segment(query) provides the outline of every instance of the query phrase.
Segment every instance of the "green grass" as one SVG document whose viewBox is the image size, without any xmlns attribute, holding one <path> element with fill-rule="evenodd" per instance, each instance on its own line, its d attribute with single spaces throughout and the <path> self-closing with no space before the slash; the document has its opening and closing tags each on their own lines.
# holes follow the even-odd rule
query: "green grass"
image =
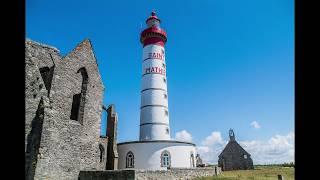
<svg viewBox="0 0 320 180">
<path fill-rule="evenodd" d="M 284 177 L 285 180 L 294 180 L 294 168 L 292 167 L 271 166 L 270 166 L 255 166 L 255 170 L 242 170 L 228 171 L 224 171 L 220 174 L 218 176 L 206 177 L 197 178 L 194 180 L 278 180 L 277 175 L 280 174 Z"/>
</svg>

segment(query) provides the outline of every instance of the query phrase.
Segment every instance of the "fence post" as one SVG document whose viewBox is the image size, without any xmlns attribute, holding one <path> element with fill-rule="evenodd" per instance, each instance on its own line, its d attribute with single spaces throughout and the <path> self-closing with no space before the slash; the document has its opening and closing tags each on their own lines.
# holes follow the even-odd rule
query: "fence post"
<svg viewBox="0 0 320 180">
<path fill-rule="evenodd" d="M 282 175 L 278 175 L 278 180 L 284 180 L 284 177 Z"/>
</svg>

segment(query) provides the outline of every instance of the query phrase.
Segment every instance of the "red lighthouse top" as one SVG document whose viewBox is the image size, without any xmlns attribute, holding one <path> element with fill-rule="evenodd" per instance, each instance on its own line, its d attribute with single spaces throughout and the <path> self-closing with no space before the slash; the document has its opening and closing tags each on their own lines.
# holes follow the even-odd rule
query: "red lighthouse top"
<svg viewBox="0 0 320 180">
<path fill-rule="evenodd" d="M 165 31 L 160 28 L 160 19 L 157 17 L 155 12 L 153 11 L 146 21 L 146 23 L 148 26 L 141 34 L 140 40 L 144 47 L 145 46 L 151 44 L 155 44 L 159 45 L 164 46 L 167 40 L 167 36 Z"/>
<path fill-rule="evenodd" d="M 151 17 L 150 15 L 146 21 L 147 24 L 149 20 L 154 19 L 158 20 L 160 23 L 160 19 L 157 17 L 155 12 L 153 10 L 151 13 Z"/>
</svg>

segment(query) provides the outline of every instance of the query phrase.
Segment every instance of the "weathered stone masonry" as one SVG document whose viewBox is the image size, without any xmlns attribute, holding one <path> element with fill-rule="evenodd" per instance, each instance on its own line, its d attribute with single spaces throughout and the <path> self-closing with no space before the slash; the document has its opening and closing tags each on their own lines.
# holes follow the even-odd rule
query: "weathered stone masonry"
<svg viewBox="0 0 320 180">
<path fill-rule="evenodd" d="M 253 162 L 251 158 L 251 155 L 240 146 L 235 139 L 235 137 L 234 133 L 232 129 L 229 130 L 229 135 L 230 139 L 228 143 L 219 156 L 218 165 L 223 171 L 232 170 L 239 170 L 254 169 Z"/>
<path fill-rule="evenodd" d="M 106 169 L 109 170 L 114 170 L 118 169 L 118 161 L 117 142 L 116 143 L 117 135 L 117 129 L 118 117 L 116 112 L 115 111 L 115 107 L 114 105 L 110 105 L 106 110 L 108 114 L 107 119 L 108 119 L 107 124 L 108 129 L 107 130 L 107 136 L 109 137 L 108 146 L 107 157 L 108 155 L 108 160 L 106 165 Z"/>
<path fill-rule="evenodd" d="M 129 169 L 110 171 L 81 171 L 79 176 L 79 180 L 104 180 L 108 179 L 134 180 L 190 180 L 199 177 L 211 176 L 215 176 L 221 173 L 221 169 L 216 166 L 215 167 L 197 168 L 189 169 L 179 168 L 169 169 L 165 171 L 163 170 L 158 170 L 154 171 L 150 170 Z"/>
<path fill-rule="evenodd" d="M 41 44 L 30 40 L 26 40 L 25 59 L 25 99 L 26 103 L 25 126 L 26 177 L 28 179 L 77 179 L 79 174 L 80 170 L 102 170 L 106 169 L 107 159 L 108 137 L 100 137 L 100 132 L 103 94 L 104 88 L 90 41 L 86 39 L 77 46 L 77 47 L 64 57 L 60 56 L 59 52 L 56 48 Z"/>
</svg>

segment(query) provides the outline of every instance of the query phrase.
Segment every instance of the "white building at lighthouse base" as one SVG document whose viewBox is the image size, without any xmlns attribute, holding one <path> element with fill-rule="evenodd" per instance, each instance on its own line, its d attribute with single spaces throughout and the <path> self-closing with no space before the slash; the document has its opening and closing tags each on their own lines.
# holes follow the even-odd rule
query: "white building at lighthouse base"
<svg viewBox="0 0 320 180">
<path fill-rule="evenodd" d="M 121 169 L 132 168 L 136 169 L 153 170 L 166 170 L 169 168 L 196 168 L 196 149 L 195 144 L 187 142 L 171 140 L 155 140 L 153 141 L 132 141 L 128 142 L 118 143 L 118 152 L 119 156 L 118 163 L 118 168 Z"/>
</svg>

